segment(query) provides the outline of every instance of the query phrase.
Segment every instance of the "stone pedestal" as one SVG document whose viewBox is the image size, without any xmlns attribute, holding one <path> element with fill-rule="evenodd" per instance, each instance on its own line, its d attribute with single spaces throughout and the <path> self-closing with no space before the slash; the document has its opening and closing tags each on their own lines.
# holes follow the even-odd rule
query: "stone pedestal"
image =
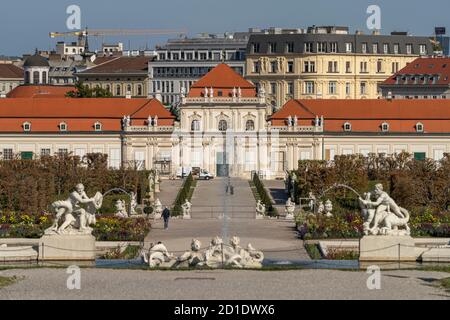
<svg viewBox="0 0 450 320">
<path fill-rule="evenodd" d="M 191 215 L 183 215 L 183 219 L 186 220 L 190 220 L 191 219 Z"/>
<path fill-rule="evenodd" d="M 285 217 L 285 220 L 294 220 L 295 217 L 293 213 L 287 213 Z"/>
<path fill-rule="evenodd" d="M 364 236 L 360 241 L 360 261 L 416 261 L 415 244 L 414 239 L 409 236 Z"/>
<path fill-rule="evenodd" d="M 91 235 L 45 235 L 39 239 L 39 260 L 54 260 L 52 261 L 65 260 L 79 261 L 90 260 L 95 260 L 95 252 L 96 248 L 95 243 L 95 237 Z"/>
</svg>

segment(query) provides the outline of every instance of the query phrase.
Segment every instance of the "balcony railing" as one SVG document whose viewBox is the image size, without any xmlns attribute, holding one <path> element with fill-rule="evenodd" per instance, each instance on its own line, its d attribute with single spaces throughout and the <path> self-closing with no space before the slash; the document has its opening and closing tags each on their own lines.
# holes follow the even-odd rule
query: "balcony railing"
<svg viewBox="0 0 450 320">
<path fill-rule="evenodd" d="M 261 97 L 240 97 L 242 98 L 235 97 L 237 98 L 231 97 L 186 97 L 182 98 L 182 104 L 188 104 L 211 103 L 219 103 L 226 104 L 230 103 L 253 104 L 264 104 L 265 102 L 265 98 Z"/>
</svg>

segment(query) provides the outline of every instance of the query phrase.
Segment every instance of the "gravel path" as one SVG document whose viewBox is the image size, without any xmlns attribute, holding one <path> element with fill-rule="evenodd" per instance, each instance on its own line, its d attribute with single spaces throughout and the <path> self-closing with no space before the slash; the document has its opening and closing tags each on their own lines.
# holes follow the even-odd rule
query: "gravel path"
<svg viewBox="0 0 450 320">
<path fill-rule="evenodd" d="M 450 299 L 450 295 L 441 289 L 431 285 L 433 281 L 449 276 L 448 273 L 417 271 L 382 271 L 381 290 L 368 290 L 366 284 L 369 275 L 364 272 L 352 272 L 324 270 L 268 271 L 226 271 L 222 270 L 212 271 L 160 271 L 81 269 L 81 290 L 67 290 L 66 283 L 68 275 L 65 269 L 35 269 L 19 270 L 0 271 L 0 276 L 12 276 L 23 277 L 16 284 L 0 289 L 0 299 L 149 299 L 167 299 L 171 300 L 198 299 L 263 299 L 389 299 Z"/>
</svg>

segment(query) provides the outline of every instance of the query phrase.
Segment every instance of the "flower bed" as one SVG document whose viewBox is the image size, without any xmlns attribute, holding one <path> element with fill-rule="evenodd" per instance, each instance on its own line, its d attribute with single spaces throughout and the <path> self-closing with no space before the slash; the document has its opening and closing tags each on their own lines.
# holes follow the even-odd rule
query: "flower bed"
<svg viewBox="0 0 450 320">
<path fill-rule="evenodd" d="M 94 229 L 93 234 L 98 241 L 142 241 L 146 235 L 150 230 L 151 226 L 150 222 L 144 218 L 128 219 L 124 219 L 111 216 L 97 216 L 97 222 L 93 227 Z M 53 217 L 43 213 L 38 215 L 21 215 L 14 213 L 0 213 L 0 238 L 39 238 L 44 234 L 45 230 L 51 226 Z"/>
<path fill-rule="evenodd" d="M 353 212 L 346 211 L 335 213 L 333 217 L 329 218 L 322 216 L 313 216 L 315 215 L 306 216 L 302 214 L 298 216 L 296 222 L 299 235 L 302 239 L 324 239 L 359 238 L 363 236 L 363 220 L 358 211 Z M 412 237 L 450 237 L 450 212 L 433 213 L 430 209 L 413 209 L 411 212 L 410 224 L 411 230 Z"/>
</svg>

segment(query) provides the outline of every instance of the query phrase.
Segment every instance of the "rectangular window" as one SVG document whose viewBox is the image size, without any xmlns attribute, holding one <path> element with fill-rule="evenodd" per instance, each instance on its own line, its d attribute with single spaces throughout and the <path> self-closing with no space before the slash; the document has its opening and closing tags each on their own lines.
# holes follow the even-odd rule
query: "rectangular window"
<svg viewBox="0 0 450 320">
<path fill-rule="evenodd" d="M 365 54 L 367 53 L 368 49 L 368 44 L 366 43 L 362 43 L 362 53 Z"/>
<path fill-rule="evenodd" d="M 326 42 L 318 42 L 317 45 L 317 52 L 320 53 L 326 53 L 326 47 L 327 49 Z"/>
<path fill-rule="evenodd" d="M 351 83 L 347 82 L 346 85 L 346 95 L 349 96 L 351 95 Z"/>
<path fill-rule="evenodd" d="M 76 157 L 77 155 L 80 159 L 84 159 L 83 158 L 86 154 L 86 149 L 82 149 L 76 148 L 74 153 Z M 94 151 L 93 153 L 95 153 Z"/>
<path fill-rule="evenodd" d="M 350 73 L 352 72 L 351 69 L 351 63 L 350 61 L 346 61 L 346 73 Z"/>
<path fill-rule="evenodd" d="M 68 149 L 66 148 L 62 148 L 58 149 L 58 154 L 59 156 L 63 156 L 68 155 Z"/>
<path fill-rule="evenodd" d="M 286 47 L 286 52 L 289 53 L 293 53 L 294 51 L 294 42 L 287 42 Z"/>
<path fill-rule="evenodd" d="M 362 95 L 366 95 L 367 93 L 367 83 L 365 82 L 361 82 L 360 85 L 360 94 Z"/>
<path fill-rule="evenodd" d="M 378 54 L 379 52 L 378 43 L 374 43 L 372 46 L 372 53 L 374 54 Z"/>
<path fill-rule="evenodd" d="M 378 61 L 377 59 L 377 73 L 383 73 L 383 60 L 379 59 Z"/>
<path fill-rule="evenodd" d="M 329 84 L 328 88 L 328 92 L 330 95 L 334 95 L 337 94 L 337 82 L 335 81 L 330 81 Z"/>
<path fill-rule="evenodd" d="M 400 52 L 400 46 L 397 42 L 395 45 L 394 43 L 394 54 L 399 54 Z"/>
<path fill-rule="evenodd" d="M 305 94 L 314 94 L 315 92 L 315 86 L 313 81 L 306 81 L 305 84 Z"/>
<path fill-rule="evenodd" d="M 14 156 L 13 155 L 13 150 L 11 149 L 3 149 L 3 160 L 12 160 Z"/>
<path fill-rule="evenodd" d="M 435 151 L 434 149 L 433 156 L 434 156 L 434 160 L 438 161 L 443 159 L 444 157 L 444 150 L 440 149 L 436 149 Z"/>
<path fill-rule="evenodd" d="M 43 156 L 50 156 L 51 154 L 51 150 L 48 148 L 43 148 L 40 150 L 40 154 L 41 158 Z"/>
<path fill-rule="evenodd" d="M 383 43 L 383 53 L 385 54 L 389 54 L 389 44 L 385 43 L 384 45 Z"/>
<path fill-rule="evenodd" d="M 399 63 L 397 62 L 393 62 L 392 65 L 392 72 L 390 73 L 394 73 L 393 74 L 398 72 L 399 70 Z"/>
<path fill-rule="evenodd" d="M 353 51 L 353 43 L 346 43 L 346 53 L 352 53 Z"/>
<path fill-rule="evenodd" d="M 260 51 L 260 43 L 252 43 L 252 53 L 259 53 Z"/>
<path fill-rule="evenodd" d="M 293 95 L 294 93 L 294 83 L 292 82 L 288 82 L 287 85 L 287 92 L 289 95 Z"/>
<path fill-rule="evenodd" d="M 364 61 L 363 60 L 360 64 L 360 72 L 363 73 L 367 73 L 368 71 L 368 67 L 367 69 L 368 63 Z"/>
<path fill-rule="evenodd" d="M 409 54 L 413 54 L 413 45 L 411 44 L 407 44 L 406 47 L 406 53 Z"/>
<path fill-rule="evenodd" d="M 267 53 L 276 53 L 277 49 L 277 44 L 275 43 L 269 43 L 268 51 L 270 51 Z"/>
<path fill-rule="evenodd" d="M 304 64 L 304 72 L 307 73 L 314 73 L 316 72 L 315 67 L 315 62 L 313 61 L 305 61 Z"/>
<path fill-rule="evenodd" d="M 427 49 L 426 45 L 423 44 L 419 46 L 420 50 L 420 55 L 426 55 L 427 53 Z"/>
<path fill-rule="evenodd" d="M 292 61 L 288 61 L 287 64 L 287 73 L 294 73 L 294 62 Z"/>
<path fill-rule="evenodd" d="M 110 149 L 109 161 L 109 165 L 111 168 L 118 169 L 120 168 L 121 160 L 121 150 L 119 149 Z"/>
<path fill-rule="evenodd" d="M 313 51 L 313 43 L 311 42 L 307 42 L 303 45 L 305 46 L 304 52 L 305 50 L 305 53 L 312 53 Z"/>
<path fill-rule="evenodd" d="M 329 61 L 328 64 L 328 73 L 337 73 L 338 71 L 338 62 L 336 61 Z"/>
<path fill-rule="evenodd" d="M 337 53 L 338 51 L 338 43 L 336 42 L 331 42 L 330 45 L 330 53 Z"/>
</svg>

